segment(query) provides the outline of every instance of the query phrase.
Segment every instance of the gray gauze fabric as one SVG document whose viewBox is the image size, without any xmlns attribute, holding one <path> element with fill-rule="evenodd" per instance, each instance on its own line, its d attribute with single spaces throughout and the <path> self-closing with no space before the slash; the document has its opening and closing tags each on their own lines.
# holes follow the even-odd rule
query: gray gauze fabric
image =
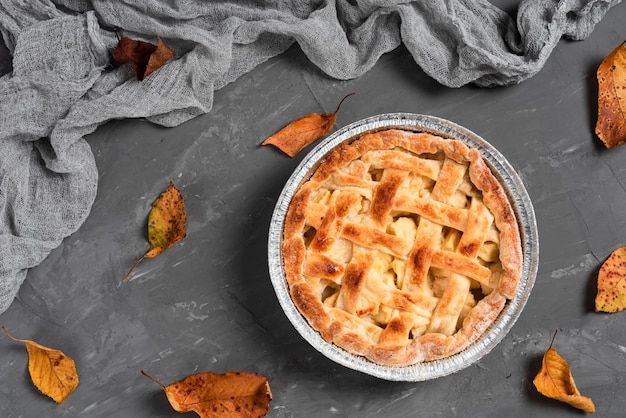
<svg viewBox="0 0 626 418">
<path fill-rule="evenodd" d="M 404 44 L 416 62 L 415 71 L 423 71 L 440 83 L 454 88 L 470 83 L 485 86 L 517 84 L 540 70 L 561 37 L 583 40 L 617 0 L 524 0 L 518 7 L 516 20 L 486 0 L 426 0 L 412 1 L 372 0 L 292 2 L 286 0 L 233 2 L 190 0 L 183 1 L 151 0 L 89 1 L 69 0 L 0 0 L 0 32 L 12 59 L 9 72 L 0 78 L 0 313 L 8 309 L 29 269 L 39 263 L 86 219 L 97 192 L 98 174 L 93 154 L 83 137 L 106 121 L 119 118 L 144 118 L 165 126 L 174 126 L 211 110 L 215 91 L 296 42 L 308 59 L 331 77 L 350 80 L 368 71 L 382 55 Z M 110 54 L 118 42 L 112 28 L 119 28 L 119 35 L 154 43 L 158 34 L 178 55 L 141 82 L 135 80 L 130 65 L 112 66 Z"/>
</svg>

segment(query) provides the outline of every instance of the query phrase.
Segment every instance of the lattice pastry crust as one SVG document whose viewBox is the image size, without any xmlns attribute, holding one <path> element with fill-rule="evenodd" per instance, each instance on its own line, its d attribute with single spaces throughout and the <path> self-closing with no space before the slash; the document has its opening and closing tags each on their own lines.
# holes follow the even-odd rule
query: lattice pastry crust
<svg viewBox="0 0 626 418">
<path fill-rule="evenodd" d="M 298 190 L 290 203 L 284 226 L 283 260 L 291 298 L 300 312 L 325 340 L 381 365 L 400 366 L 447 357 L 462 350 L 479 337 L 499 315 L 507 300 L 516 295 L 522 268 L 522 254 L 518 223 L 505 192 L 478 152 L 461 142 L 426 133 L 391 129 L 364 135 L 351 143 L 341 145 L 332 152 Z"/>
</svg>

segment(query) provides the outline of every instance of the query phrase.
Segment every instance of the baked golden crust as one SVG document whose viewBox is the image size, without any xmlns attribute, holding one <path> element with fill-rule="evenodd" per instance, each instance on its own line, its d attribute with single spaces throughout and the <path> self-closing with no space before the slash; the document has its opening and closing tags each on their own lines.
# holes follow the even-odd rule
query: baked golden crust
<svg viewBox="0 0 626 418">
<path fill-rule="evenodd" d="M 522 272 L 522 251 L 518 224 L 505 192 L 477 150 L 471 149 L 462 142 L 433 135 L 397 129 L 389 129 L 364 135 L 352 142 L 340 145 L 331 152 L 292 198 L 284 223 L 283 260 L 291 297 L 298 310 L 325 340 L 381 365 L 403 366 L 450 356 L 461 351 L 483 334 L 501 312 L 507 300 L 515 296 Z"/>
</svg>

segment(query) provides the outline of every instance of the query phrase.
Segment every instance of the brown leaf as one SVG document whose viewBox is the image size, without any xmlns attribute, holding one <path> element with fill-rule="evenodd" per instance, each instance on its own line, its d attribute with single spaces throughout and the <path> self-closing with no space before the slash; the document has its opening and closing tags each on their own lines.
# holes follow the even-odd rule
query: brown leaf
<svg viewBox="0 0 626 418">
<path fill-rule="evenodd" d="M 160 37 L 157 37 L 157 42 L 158 42 L 156 50 L 150 55 L 143 77 L 144 78 L 164 65 L 167 61 L 175 56 L 175 52 L 171 49 L 162 41 Z"/>
<path fill-rule="evenodd" d="M 186 212 L 182 195 L 171 179 L 170 184 L 153 203 L 152 208 L 148 217 L 148 239 L 150 246 L 149 251 L 139 259 L 135 263 L 124 278 L 125 281 L 137 264 L 145 258 L 152 258 L 156 257 L 169 248 L 186 237 L 185 224 L 186 226 Z"/>
<path fill-rule="evenodd" d="M 49 348 L 41 345 L 33 341 L 27 340 L 17 339 L 10 335 L 6 329 L 2 327 L 3 331 L 11 340 L 25 344 L 29 356 L 28 367 L 32 382 L 41 392 L 60 404 L 72 393 L 79 383 L 79 378 L 76 370 L 74 361 L 59 350 Z"/>
<path fill-rule="evenodd" d="M 158 36 L 157 39 L 157 45 L 142 41 L 125 38 L 120 39 L 117 46 L 113 52 L 113 58 L 120 63 L 130 63 L 133 67 L 137 79 L 142 80 L 150 74 L 159 68 L 175 55 L 174 51 L 169 48 Z"/>
<path fill-rule="evenodd" d="M 614 313 L 626 309 L 626 245 L 615 250 L 603 264 L 599 271 L 597 284 L 598 292 L 595 299 L 595 308 L 597 312 L 603 312 Z"/>
<path fill-rule="evenodd" d="M 323 136 L 328 134 L 333 128 L 335 124 L 338 110 L 345 99 L 355 93 L 352 93 L 345 96 L 340 102 L 336 110 L 332 113 L 313 113 L 300 118 L 292 122 L 282 129 L 266 139 L 261 145 L 273 145 L 289 156 L 293 157 L 304 148 Z"/>
<path fill-rule="evenodd" d="M 265 377 L 253 373 L 243 372 L 227 372 L 223 374 L 208 372 L 191 375 L 181 381 L 165 386 L 153 377 L 142 371 L 144 375 L 157 383 L 163 388 L 170 403 L 175 410 L 182 413 L 192 411 L 196 412 L 201 418 L 212 417 L 263 417 L 268 411 L 272 396 L 268 381 Z"/>
<path fill-rule="evenodd" d="M 609 54 L 600 65 L 597 71 L 597 76 L 599 89 L 598 102 L 598 116 L 595 130 L 597 135 L 609 149 L 622 144 L 626 143 L 626 47 L 623 42 Z"/>
<path fill-rule="evenodd" d="M 533 382 L 538 391 L 545 396 L 568 404 L 589 413 L 595 413 L 595 407 L 591 399 L 581 395 L 576 386 L 568 364 L 557 352 L 553 347 L 553 343 L 551 343 L 549 348 L 543 357 L 541 369 L 535 378 Z"/>
</svg>

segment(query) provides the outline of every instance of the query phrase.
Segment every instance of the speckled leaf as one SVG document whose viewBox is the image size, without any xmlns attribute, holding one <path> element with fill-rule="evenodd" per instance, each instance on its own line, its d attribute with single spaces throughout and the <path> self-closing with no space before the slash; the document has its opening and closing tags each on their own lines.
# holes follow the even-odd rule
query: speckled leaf
<svg viewBox="0 0 626 418">
<path fill-rule="evenodd" d="M 263 417 L 268 411 L 272 396 L 268 382 L 265 377 L 253 373 L 243 372 L 227 372 L 223 374 L 208 372 L 191 375 L 181 381 L 165 386 L 149 375 L 142 371 L 143 374 L 157 383 L 163 388 L 170 403 L 175 410 L 182 413 L 192 411 L 196 412 L 201 418 L 216 417 L 232 418 L 239 417 Z"/>
<path fill-rule="evenodd" d="M 336 110 L 332 113 L 314 113 L 307 115 L 295 120 L 282 129 L 272 135 L 265 140 L 261 145 L 273 145 L 289 156 L 293 157 L 304 148 L 323 136 L 327 135 L 333 128 L 335 124 L 338 110 L 345 99 L 355 93 L 351 93 L 344 97 L 340 102 Z"/>
<path fill-rule="evenodd" d="M 598 88 L 598 116 L 596 126 L 596 133 L 608 149 L 626 143 L 626 47 L 623 42 L 606 57 L 597 70 Z"/>
<path fill-rule="evenodd" d="M 150 247 L 147 253 L 135 262 L 123 280 L 128 278 L 130 274 L 140 261 L 146 258 L 152 258 L 156 257 L 169 248 L 186 237 L 185 224 L 186 226 L 186 214 L 183 197 L 181 193 L 172 180 L 170 184 L 153 203 L 148 218 L 148 239 Z"/>
<path fill-rule="evenodd" d="M 186 226 L 186 215 L 184 201 L 180 192 L 171 180 L 170 184 L 154 202 L 148 218 L 148 238 L 150 245 L 150 250 L 145 255 L 146 258 L 152 258 L 157 256 L 176 243 L 182 240 L 186 237 L 185 224 Z"/>
<path fill-rule="evenodd" d="M 28 354 L 28 367 L 32 382 L 41 392 L 60 404 L 71 394 L 78 385 L 79 380 L 74 361 L 61 351 L 43 346 L 33 341 L 27 340 L 17 339 L 11 336 L 3 326 L 3 330 L 9 338 L 16 342 L 23 343 L 26 347 Z"/>
<path fill-rule="evenodd" d="M 568 364 L 557 352 L 551 343 L 549 348 L 543 357 L 541 369 L 533 381 L 536 388 L 544 396 L 564 402 L 574 407 L 589 413 L 595 413 L 595 406 L 592 400 L 588 397 L 582 396 L 576 386 Z"/>
<path fill-rule="evenodd" d="M 597 312 L 603 312 L 614 313 L 626 309 L 626 245 L 615 250 L 603 264 L 599 271 L 597 284 L 598 290 L 595 300 L 595 308 Z"/>
</svg>

